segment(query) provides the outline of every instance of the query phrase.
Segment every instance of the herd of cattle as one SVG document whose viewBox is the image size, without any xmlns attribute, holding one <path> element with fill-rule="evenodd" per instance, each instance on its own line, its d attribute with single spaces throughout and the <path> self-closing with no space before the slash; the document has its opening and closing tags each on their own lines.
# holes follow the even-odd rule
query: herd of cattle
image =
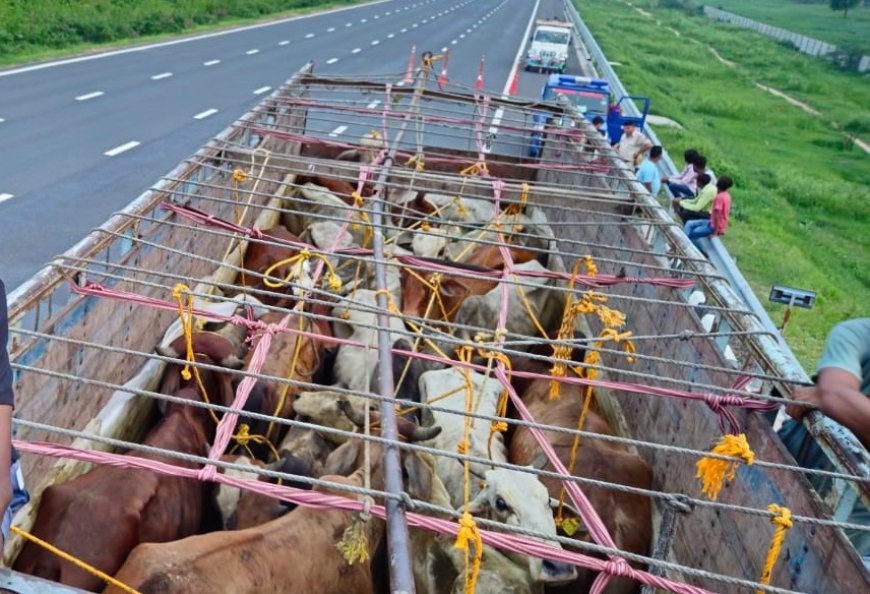
<svg viewBox="0 0 870 594">
<path fill-rule="evenodd" d="M 351 513 L 297 508 L 260 494 L 146 471 L 98 466 L 84 475 L 44 490 L 32 533 L 143 593 L 195 592 L 370 593 L 389 591 L 384 522 L 374 519 L 367 524 L 368 560 L 349 565 L 336 546 L 355 517 Z M 365 407 L 378 405 L 363 396 L 377 387 L 377 316 L 373 261 L 351 256 L 328 256 L 343 287 L 318 288 L 316 300 L 300 302 L 301 291 L 311 288 L 315 259 L 298 258 L 303 243 L 321 250 L 358 247 L 367 240 L 365 223 L 357 219 L 342 233 L 354 189 L 347 182 L 315 176 L 295 180 L 298 188 L 279 224 L 248 243 L 243 262 L 248 293 L 259 296 L 261 321 L 304 330 L 275 334 L 261 374 L 305 384 L 258 380 L 245 410 L 359 433 Z M 450 336 L 467 344 L 494 328 L 503 288 L 489 273 L 506 267 L 491 224 L 496 214 L 491 202 L 404 190 L 387 194 L 392 206 L 386 281 L 392 302 L 404 314 L 389 317 L 394 350 L 457 353 Z M 394 355 L 393 366 L 398 398 L 411 401 L 398 421 L 402 438 L 455 454 L 465 433 L 466 377 L 471 378 L 477 414 L 497 416 L 502 387 L 493 376 L 439 362 Z M 365 472 L 362 441 L 338 433 L 243 418 L 252 435 L 267 436 L 274 448 L 252 442 L 223 460 L 346 485 L 362 486 Z M 511 237 L 510 255 L 517 270 L 532 273 L 509 285 L 508 336 L 541 337 L 530 312 L 553 337 L 561 320 L 565 294 L 555 280 L 534 273 L 563 269 L 560 258 L 551 256 L 553 236 L 540 209 L 526 205 L 524 212 L 501 215 L 524 232 Z M 474 516 L 556 537 L 555 506 L 562 485 L 536 474 L 472 463 L 469 510 Z M 484 547 L 477 593 L 586 592 L 594 576 L 565 563 L 503 552 Z M 211 325 L 192 334 L 196 361 L 218 367 L 199 371 L 210 402 L 230 406 L 259 336 L 248 337 L 243 327 Z M 405 489 L 412 498 L 455 510 L 463 508 L 465 481 L 461 460 L 401 449 Z M 411 528 L 411 556 L 419 594 L 464 592 L 465 554 L 453 546 L 453 539 Z M 583 487 L 620 549 L 646 555 L 653 534 L 649 498 L 611 489 Z M 161 407 L 162 418 L 146 435 L 147 446 L 204 457 L 215 435 L 215 420 L 207 409 L 170 402 Z M 652 472 L 642 458 L 618 444 L 585 438 L 577 453 L 574 475 L 650 489 Z M 538 468 L 547 462 L 529 430 L 521 425 L 490 437 L 490 423 L 477 420 L 471 427 L 468 455 Z M 549 398 L 549 380 L 513 378 L 514 386 L 538 423 L 574 430 L 583 402 L 582 387 L 563 383 L 560 399 Z M 14 569 L 86 590 L 101 591 L 104 581 L 29 542 L 17 558 Z M 203 397 L 195 381 L 182 379 L 180 362 L 166 367 L 159 392 L 194 401 Z M 372 489 L 384 490 L 380 445 L 371 444 L 369 473 Z M 511 369 L 548 374 L 551 365 L 531 356 L 511 356 Z M 567 433 L 544 432 L 567 467 L 574 437 Z M 605 435 L 613 432 L 593 405 L 584 429 Z M 400 264 L 403 254 L 437 263 L 438 268 L 412 270 Z M 183 336 L 158 351 L 182 360 L 187 350 Z M 162 455 L 130 451 L 134 455 L 193 468 L 199 465 Z M 606 592 L 634 592 L 637 585 L 628 579 L 614 579 Z M 546 342 L 517 348 L 548 357 L 554 350 Z M 435 402 L 443 410 L 413 409 L 413 403 Z M 271 278 L 288 279 L 278 289 L 263 280 L 267 269 Z M 226 470 L 252 479 L 263 475 Z M 310 483 L 300 481 L 291 485 L 310 489 Z M 334 338 L 353 341 L 336 346 Z M 582 528 L 572 536 L 584 540 Z"/>
</svg>

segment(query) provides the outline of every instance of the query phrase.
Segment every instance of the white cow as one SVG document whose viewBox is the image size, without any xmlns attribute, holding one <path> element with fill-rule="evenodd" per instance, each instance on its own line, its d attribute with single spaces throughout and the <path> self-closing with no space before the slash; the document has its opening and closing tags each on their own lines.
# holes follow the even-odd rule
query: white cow
<svg viewBox="0 0 870 594">
<path fill-rule="evenodd" d="M 438 212 L 438 217 L 444 221 L 458 222 L 472 224 L 489 224 L 495 219 L 495 209 L 493 201 L 485 198 L 477 198 L 459 197 L 455 195 L 439 194 L 430 192 L 423 196 L 423 201 Z"/>
<path fill-rule="evenodd" d="M 471 499 L 468 510 L 472 515 L 539 532 L 550 537 L 556 537 L 556 528 L 551 509 L 552 504 L 547 489 L 534 474 L 506 469 L 491 470 L 487 465 L 471 463 L 470 468 L 473 474 L 470 485 Z M 518 555 L 505 554 L 485 546 L 482 560 L 480 581 L 477 590 L 478 594 L 503 594 L 507 592 L 540 592 L 545 583 L 563 583 L 577 578 L 576 568 L 561 563 Z M 454 367 L 422 374 L 420 380 L 421 400 L 427 402 L 449 393 L 433 405 L 462 413 L 466 410 L 466 380 L 462 370 Z M 473 410 L 482 415 L 495 415 L 502 388 L 497 380 L 474 371 L 468 371 L 474 395 Z M 458 508 L 464 505 L 464 468 L 459 460 L 442 456 L 437 458 L 435 469 L 449 496 L 453 507 Z M 427 445 L 450 452 L 456 452 L 459 444 L 464 438 L 464 417 L 460 414 L 431 411 L 437 425 L 442 429 L 441 433 Z M 487 445 L 490 435 L 490 422 L 472 418 L 468 455 L 485 458 L 490 456 Z M 456 572 L 453 593 L 461 592 L 465 582 L 463 553 L 442 539 L 440 553 L 450 559 Z M 507 454 L 501 433 L 495 433 L 491 446 L 491 460 L 498 462 L 507 462 Z M 438 561 L 431 548 L 427 551 L 430 562 L 425 583 L 432 584 Z M 433 593 L 445 590 L 428 585 L 422 592 Z M 557 541 L 546 539 L 547 543 L 558 547 Z M 504 590 L 504 583 L 511 584 L 512 589 Z M 442 574 L 439 583 L 448 583 Z M 479 486 L 481 477 L 485 480 L 484 487 Z"/>
<path fill-rule="evenodd" d="M 528 336 L 540 336 L 539 331 L 527 312 L 525 301 L 541 324 L 546 329 L 552 328 L 561 317 L 564 303 L 561 294 L 552 288 L 553 280 L 548 278 L 519 276 L 515 283 L 511 285 L 508 291 L 508 310 L 505 328 L 510 333 Z M 502 298 L 502 288 L 497 286 L 484 295 L 467 297 L 457 313 L 456 322 L 464 327 L 457 331 L 457 337 L 467 340 L 473 338 L 480 328 L 495 330 Z M 545 272 L 547 269 L 535 260 L 515 266 L 518 271 Z"/>
<path fill-rule="evenodd" d="M 377 310 L 376 312 L 377 297 L 375 291 L 364 289 L 356 291 L 352 299 L 346 299 L 332 309 L 333 320 L 333 330 L 336 337 L 349 339 L 367 346 L 341 345 L 338 349 L 334 366 L 334 381 L 356 392 L 368 393 L 372 376 L 378 363 Z M 404 324 L 399 316 L 389 315 L 390 345 L 402 337 L 405 331 Z M 366 399 L 358 396 L 348 396 L 347 400 L 360 411 Z M 397 307 L 401 308 L 401 303 L 396 303 Z"/>
</svg>

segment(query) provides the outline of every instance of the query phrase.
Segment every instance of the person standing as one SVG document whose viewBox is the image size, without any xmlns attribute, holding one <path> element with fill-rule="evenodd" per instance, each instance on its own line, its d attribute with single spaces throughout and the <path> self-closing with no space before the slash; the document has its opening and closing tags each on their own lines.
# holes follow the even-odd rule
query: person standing
<svg viewBox="0 0 870 594">
<path fill-rule="evenodd" d="M 685 168 L 678 175 L 674 176 L 664 176 L 661 181 L 667 184 L 668 188 L 675 199 L 686 197 L 694 197 L 698 193 L 697 174 L 694 166 L 695 160 L 700 156 L 696 149 L 687 149 L 684 153 Z"/>
<path fill-rule="evenodd" d="M 639 157 L 652 147 L 650 140 L 641 132 L 636 129 L 634 122 L 628 121 L 623 124 L 623 133 L 619 141 L 615 146 L 618 156 L 629 164 L 633 169 L 637 164 Z"/>
<path fill-rule="evenodd" d="M 713 201 L 710 219 L 689 220 L 684 227 L 684 232 L 696 247 L 701 250 L 700 243 L 696 240 L 710 236 L 722 236 L 727 229 L 731 204 L 731 197 L 728 191 L 734 184 L 729 176 L 724 175 L 716 181 L 717 193 Z"/>
<path fill-rule="evenodd" d="M 12 445 L 12 415 L 14 404 L 13 381 L 11 367 L 7 351 L 8 335 L 8 317 L 5 286 L 0 279 L 0 343 L 2 347 L 0 351 L 0 512 L 2 512 L 2 543 L 0 543 L 0 551 L 5 548 L 14 513 L 29 500 L 29 495 L 24 487 L 18 456 Z"/>
<path fill-rule="evenodd" d="M 661 187 L 661 175 L 657 164 L 662 159 L 663 150 L 661 146 L 653 146 L 650 150 L 649 157 L 645 159 L 638 168 L 637 173 L 637 178 L 647 189 L 651 193 L 653 197 L 657 196 Z"/>
</svg>

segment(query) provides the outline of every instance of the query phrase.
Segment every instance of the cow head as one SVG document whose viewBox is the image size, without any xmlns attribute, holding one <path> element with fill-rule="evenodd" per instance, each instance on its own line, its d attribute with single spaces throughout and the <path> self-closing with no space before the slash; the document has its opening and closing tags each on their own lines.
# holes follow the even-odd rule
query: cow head
<svg viewBox="0 0 870 594">
<path fill-rule="evenodd" d="M 469 503 L 467 510 L 473 515 L 555 537 L 557 533 L 548 491 L 537 477 L 525 472 L 503 469 L 487 470 L 484 477 L 485 485 L 475 498 Z M 556 584 L 571 581 L 578 576 L 576 567 L 565 563 L 509 553 L 504 553 L 517 567 L 526 564 L 532 583 L 549 583 Z M 556 547 L 560 546 L 555 540 L 543 539 L 545 543 Z"/>
</svg>

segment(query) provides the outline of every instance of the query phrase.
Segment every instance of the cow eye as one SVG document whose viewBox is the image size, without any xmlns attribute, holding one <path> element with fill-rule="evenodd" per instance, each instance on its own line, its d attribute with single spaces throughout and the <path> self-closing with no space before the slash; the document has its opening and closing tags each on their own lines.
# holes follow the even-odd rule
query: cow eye
<svg viewBox="0 0 870 594">
<path fill-rule="evenodd" d="M 498 496 L 495 501 L 495 505 L 498 512 L 504 513 L 509 512 L 510 508 L 501 496 Z"/>
</svg>

